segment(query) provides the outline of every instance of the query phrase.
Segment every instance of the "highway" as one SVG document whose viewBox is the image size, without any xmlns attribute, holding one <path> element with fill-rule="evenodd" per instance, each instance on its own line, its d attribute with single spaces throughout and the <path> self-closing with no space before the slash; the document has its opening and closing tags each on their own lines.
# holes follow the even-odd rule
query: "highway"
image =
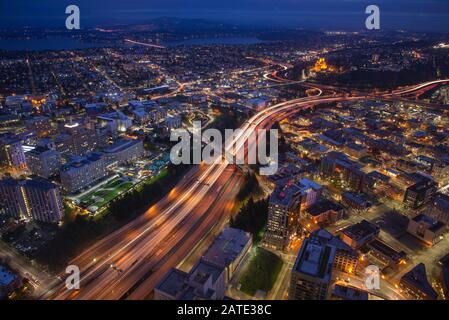
<svg viewBox="0 0 449 320">
<path fill-rule="evenodd" d="M 222 216 L 223 212 L 229 212 L 242 181 L 241 176 L 235 173 L 234 167 L 226 160 L 220 158 L 212 165 L 201 164 L 193 168 L 167 196 L 138 218 L 94 244 L 70 263 L 78 266 L 81 271 L 81 290 L 71 291 L 65 288 L 63 281 L 42 298 L 49 299 L 91 299 L 95 300 L 110 299 L 145 299 L 170 268 L 176 266 L 183 258 Z M 365 96 L 346 96 L 334 94 L 330 96 L 315 96 L 295 99 L 277 104 L 256 114 L 243 124 L 242 130 L 231 139 L 225 142 L 225 151 L 234 154 L 245 146 L 245 142 L 257 129 L 271 126 L 274 120 L 296 112 L 307 110 L 318 104 L 324 103 L 365 99 Z M 414 92 L 411 87 L 395 93 L 399 95 Z M 416 86 L 416 90 L 435 84 L 435 81 Z M 66 275 L 61 275 L 62 280 Z"/>
</svg>

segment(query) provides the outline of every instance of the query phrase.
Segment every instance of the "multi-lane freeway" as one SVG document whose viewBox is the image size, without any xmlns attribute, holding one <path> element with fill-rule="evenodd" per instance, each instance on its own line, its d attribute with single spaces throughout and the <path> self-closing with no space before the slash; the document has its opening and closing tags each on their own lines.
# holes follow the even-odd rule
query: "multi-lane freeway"
<svg viewBox="0 0 449 320">
<path fill-rule="evenodd" d="M 141 216 L 93 245 L 70 263 L 77 266 L 81 269 L 81 290 L 66 290 L 64 283 L 65 274 L 60 276 L 62 280 L 43 297 L 47 299 L 145 299 L 170 268 L 176 266 L 215 224 L 232 210 L 233 200 L 242 182 L 242 177 L 226 159 L 219 158 L 215 163 L 210 165 L 202 164 L 192 168 L 182 180 L 167 196 Z M 274 105 L 256 114 L 243 124 L 242 130 L 231 139 L 225 142 L 224 148 L 228 152 L 234 153 L 245 147 L 245 143 L 256 129 L 270 127 L 275 119 L 283 118 L 293 113 L 306 110 L 316 105 L 324 103 L 365 99 L 365 95 L 352 96 L 335 94 L 322 97 L 322 91 L 318 91 L 319 95 L 310 97 L 295 99 Z M 394 97 L 407 94 L 444 81 L 440 80 L 398 90 L 394 92 Z M 384 96 L 391 97 L 390 92 Z"/>
</svg>

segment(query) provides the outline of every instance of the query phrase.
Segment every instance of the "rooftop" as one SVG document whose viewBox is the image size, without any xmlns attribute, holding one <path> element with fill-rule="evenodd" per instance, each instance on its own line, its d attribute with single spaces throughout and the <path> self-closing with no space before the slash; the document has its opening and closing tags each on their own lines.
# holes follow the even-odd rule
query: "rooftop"
<svg viewBox="0 0 449 320">
<path fill-rule="evenodd" d="M 105 153 L 114 153 L 122 151 L 127 149 L 137 144 L 141 143 L 141 140 L 126 139 L 122 139 L 118 141 L 104 150 Z"/>
<path fill-rule="evenodd" d="M 336 248 L 333 246 L 325 244 L 326 245 L 321 244 L 317 239 L 309 238 L 304 240 L 294 266 L 293 269 L 296 272 L 301 273 L 327 281 L 331 279 L 332 266 L 335 255 Z"/>
<path fill-rule="evenodd" d="M 354 287 L 350 287 L 337 284 L 336 284 L 333 291 L 333 295 L 337 297 L 341 298 L 345 300 L 368 300 L 368 296 L 369 298 L 368 292 L 359 289 Z"/>
<path fill-rule="evenodd" d="M 401 279 L 401 283 L 415 288 L 419 290 L 428 296 L 433 299 L 437 299 L 438 296 L 436 291 L 433 288 L 427 279 L 426 268 L 424 263 L 419 263 L 421 264 L 416 265 L 413 269 L 404 275 Z"/>
<path fill-rule="evenodd" d="M 307 209 L 307 211 L 310 215 L 314 216 L 318 216 L 329 211 L 333 211 L 338 212 L 344 209 L 342 206 L 332 201 L 325 199 L 317 202 Z"/>
<path fill-rule="evenodd" d="M 247 233 L 242 230 L 233 228 L 226 228 L 215 240 L 203 256 L 202 259 L 203 260 L 221 267 L 226 267 L 236 259 L 240 255 L 242 251 L 245 247 L 251 240 L 251 236 Z"/>
<path fill-rule="evenodd" d="M 443 223 L 432 218 L 424 214 L 420 214 L 411 219 L 417 223 L 424 224 L 428 226 L 428 229 L 435 232 L 444 227 L 444 223 Z"/>
<path fill-rule="evenodd" d="M 380 228 L 376 225 L 366 220 L 362 220 L 362 221 L 356 224 L 350 226 L 343 230 L 342 233 L 343 233 L 350 238 L 355 240 L 359 240 L 369 236 L 371 236 L 375 234 L 379 234 L 380 230 Z"/>
</svg>

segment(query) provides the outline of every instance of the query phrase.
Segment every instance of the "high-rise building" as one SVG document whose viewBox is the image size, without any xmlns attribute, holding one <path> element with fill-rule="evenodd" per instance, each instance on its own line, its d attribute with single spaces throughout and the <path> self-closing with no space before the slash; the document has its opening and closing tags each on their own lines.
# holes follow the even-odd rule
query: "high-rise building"
<svg viewBox="0 0 449 320">
<path fill-rule="evenodd" d="M 8 135 L 0 137 L 0 162 L 2 166 L 19 170 L 26 168 L 26 160 L 23 148 L 21 139 L 11 135 Z"/>
<path fill-rule="evenodd" d="M 323 244 L 317 239 L 312 237 L 304 240 L 292 270 L 289 292 L 289 300 L 324 300 L 328 298 L 330 293 L 330 285 L 332 277 L 332 272 L 336 251 L 334 246 L 327 244 Z"/>
<path fill-rule="evenodd" d="M 270 197 L 269 202 L 269 210 L 267 227 L 267 231 L 265 235 L 265 244 L 277 250 L 284 250 L 288 245 L 291 234 L 296 233 L 299 225 L 300 211 L 307 209 L 318 201 L 322 193 L 322 186 L 308 179 L 302 179 L 297 183 L 283 180 L 278 182 L 278 185 Z"/>
<path fill-rule="evenodd" d="M 84 188 L 92 185 L 96 182 L 108 176 L 108 170 L 107 170 L 109 162 L 103 154 L 93 152 L 82 158 L 77 158 L 71 162 L 61 167 L 60 175 L 63 188 L 69 193 L 73 193 L 79 191 Z"/>
<path fill-rule="evenodd" d="M 267 229 L 264 240 L 265 244 L 277 250 L 283 250 L 288 246 L 290 235 L 294 232 L 297 227 L 299 216 L 300 200 L 301 202 L 300 190 L 295 186 L 291 184 L 277 187 L 270 197 L 269 202 L 269 208 L 267 225 Z"/>
<path fill-rule="evenodd" d="M 356 273 L 359 261 L 359 253 L 341 240 L 341 239 L 333 235 L 325 229 L 319 229 L 311 234 L 310 237 L 317 239 L 320 243 L 324 245 L 326 244 L 334 246 L 336 249 L 335 258 L 333 264 L 333 269 L 339 271 L 350 274 Z"/>
<path fill-rule="evenodd" d="M 437 186 L 436 182 L 431 179 L 426 178 L 409 187 L 406 191 L 403 202 L 407 206 L 410 208 L 415 209 L 429 202 L 433 199 L 435 194 L 437 190 Z"/>
<path fill-rule="evenodd" d="M 55 149 L 63 155 L 68 156 L 83 156 L 92 151 L 96 150 L 98 147 L 98 133 L 96 130 L 85 128 L 87 127 L 75 122 L 71 122 L 64 125 L 61 133 L 54 138 L 54 143 Z"/>
<path fill-rule="evenodd" d="M 0 194 L 2 205 L 7 213 L 17 220 L 28 219 L 50 223 L 57 223 L 62 219 L 64 214 L 62 200 L 60 193 L 59 187 L 55 184 L 43 178 L 36 177 L 31 179 L 21 180 L 8 179 L 0 180 Z"/>
<path fill-rule="evenodd" d="M 34 174 L 46 178 L 57 174 L 61 165 L 61 157 L 59 151 L 49 149 L 45 147 L 38 146 L 34 149 L 29 151 L 25 154 L 28 168 Z"/>
</svg>

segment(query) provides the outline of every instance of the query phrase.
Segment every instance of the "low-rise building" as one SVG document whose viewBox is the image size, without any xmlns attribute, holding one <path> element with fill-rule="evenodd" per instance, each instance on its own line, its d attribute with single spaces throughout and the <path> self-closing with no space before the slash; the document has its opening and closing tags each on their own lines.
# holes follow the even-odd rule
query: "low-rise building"
<svg viewBox="0 0 449 320">
<path fill-rule="evenodd" d="M 384 242 L 378 239 L 375 239 L 369 242 L 367 246 L 369 250 L 369 254 L 385 265 L 388 266 L 396 266 L 407 261 L 407 255 L 404 251 L 396 249 Z"/>
<path fill-rule="evenodd" d="M 332 292 L 332 298 L 335 300 L 367 300 L 369 299 L 369 295 L 367 291 L 362 290 L 358 288 L 348 286 L 344 286 L 340 284 L 336 284 Z"/>
<path fill-rule="evenodd" d="M 348 227 L 341 232 L 341 239 L 347 244 L 356 249 L 360 249 L 364 245 L 376 238 L 380 232 L 380 228 L 376 225 L 367 221 L 368 220 L 363 220 L 358 223 Z"/>
<path fill-rule="evenodd" d="M 306 212 L 307 219 L 311 221 L 316 224 L 321 225 L 331 224 L 343 218 L 345 214 L 344 208 L 340 205 L 332 201 L 324 199 L 317 202 L 308 208 Z"/>
<path fill-rule="evenodd" d="M 218 267 L 224 268 L 226 272 L 226 281 L 230 280 L 234 274 L 235 271 L 251 247 L 252 243 L 252 238 L 250 234 L 239 229 L 231 228 L 226 228 L 214 241 L 203 256 L 202 260 L 215 265 Z"/>
<path fill-rule="evenodd" d="M 444 223 L 436 220 L 424 214 L 420 214 L 410 220 L 407 228 L 407 232 L 422 241 L 428 246 L 430 247 L 437 243 L 443 239 L 442 235 L 446 229 Z"/>
<path fill-rule="evenodd" d="M 428 212 L 427 210 L 427 215 L 433 218 L 446 224 L 449 224 L 449 195 L 441 193 L 438 193 L 434 200 L 430 206 Z"/>
<path fill-rule="evenodd" d="M 416 265 L 412 270 L 407 273 L 401 278 L 399 286 L 410 298 L 417 300 L 437 300 L 438 296 L 437 292 L 434 290 L 427 277 L 426 268 L 424 263 L 419 263 L 421 264 Z"/>
<path fill-rule="evenodd" d="M 372 206 L 371 202 L 368 200 L 365 194 L 349 192 L 346 192 L 342 193 L 342 203 L 347 206 L 356 210 L 362 211 L 366 210 Z"/>
<path fill-rule="evenodd" d="M 200 260 L 192 269 L 189 273 L 184 272 L 174 268 L 170 270 L 167 274 L 156 287 L 154 290 L 154 300 L 220 300 L 224 298 L 226 281 L 225 270 L 224 268 L 218 267 L 213 264 Z"/>
</svg>

